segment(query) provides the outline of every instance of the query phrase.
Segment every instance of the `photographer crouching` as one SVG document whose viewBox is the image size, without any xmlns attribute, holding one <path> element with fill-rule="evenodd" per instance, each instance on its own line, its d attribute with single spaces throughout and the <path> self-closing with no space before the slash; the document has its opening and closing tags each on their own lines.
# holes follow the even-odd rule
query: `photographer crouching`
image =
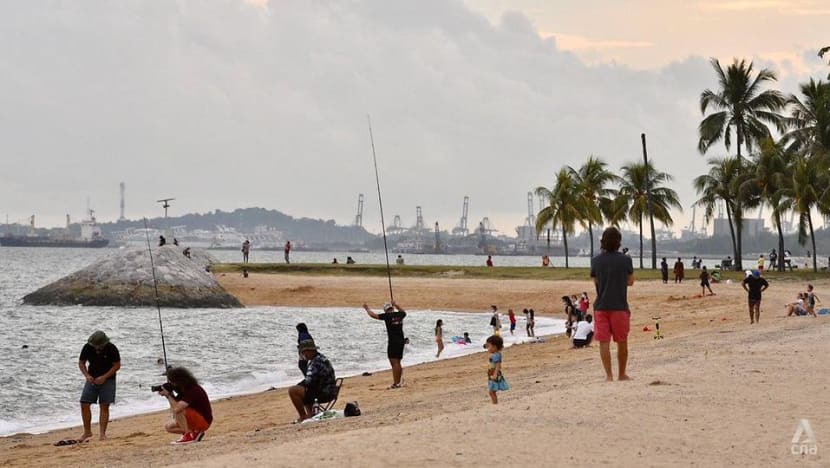
<svg viewBox="0 0 830 468">
<path fill-rule="evenodd" d="M 167 370 L 166 374 L 168 382 L 152 389 L 168 399 L 173 417 L 164 427 L 169 433 L 182 434 L 181 438 L 172 443 L 180 445 L 201 441 L 213 421 L 211 404 L 205 391 L 199 384 L 195 377 L 185 367 L 175 367 Z"/>
</svg>

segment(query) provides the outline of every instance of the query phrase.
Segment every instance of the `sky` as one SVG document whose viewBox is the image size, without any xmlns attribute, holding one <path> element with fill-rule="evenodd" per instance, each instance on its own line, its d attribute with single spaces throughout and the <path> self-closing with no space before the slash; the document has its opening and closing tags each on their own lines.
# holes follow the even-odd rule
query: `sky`
<svg viewBox="0 0 830 468">
<path fill-rule="evenodd" d="M 809 77 L 825 77 L 830 69 L 815 53 L 829 41 L 821 35 L 830 16 L 830 5 L 810 0 L 707 1 L 381 0 L 232 0 L 148 2 L 140 0 L 74 2 L 55 0 L 40 2 L 0 2 L 0 216 L 17 223 L 36 213 L 39 225 L 61 225 L 67 213 L 80 220 L 88 200 L 102 222 L 118 218 L 119 182 L 126 183 L 126 217 L 157 216 L 164 212 L 155 200 L 174 196 L 170 215 L 254 206 L 278 209 L 293 216 L 332 219 L 347 225 L 353 220 L 359 192 L 366 195 L 364 227 L 378 233 L 380 221 L 366 116 L 371 115 L 386 218 L 399 214 L 405 226 L 415 224 L 415 206 L 422 206 L 426 224 L 451 229 L 459 220 L 463 196 L 470 196 L 470 225 L 487 216 L 501 232 L 512 235 L 527 215 L 527 191 L 551 185 L 560 166 L 578 165 L 593 153 L 614 168 L 641 159 L 640 134 L 647 133 L 650 158 L 659 169 L 671 173 L 686 212 L 676 214 L 675 231 L 687 224 L 695 194 L 690 179 L 706 170 L 705 158 L 696 151 L 700 91 L 717 84 L 707 58 L 746 58 L 779 72 L 779 88 L 788 94 Z M 725 155 L 719 146 L 710 155 Z"/>
</svg>

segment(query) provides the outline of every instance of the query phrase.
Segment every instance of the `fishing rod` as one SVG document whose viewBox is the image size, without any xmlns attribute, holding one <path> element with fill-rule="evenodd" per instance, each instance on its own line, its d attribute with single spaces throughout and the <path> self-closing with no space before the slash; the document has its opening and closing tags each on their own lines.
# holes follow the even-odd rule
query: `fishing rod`
<svg viewBox="0 0 830 468">
<path fill-rule="evenodd" d="M 144 219 L 145 231 L 149 256 L 150 258 L 151 268 L 155 297 L 155 301 L 157 308 L 160 333 L 163 352 L 164 365 L 165 369 L 169 369 L 165 343 L 162 318 L 161 313 L 159 297 L 156 274 L 155 273 L 153 256 L 150 242 L 148 222 L 146 216 Z"/>
<path fill-rule="evenodd" d="M 388 283 L 390 296 L 390 302 L 394 302 L 391 275 L 391 270 L 388 251 L 387 238 L 385 230 L 385 224 L 381 192 L 376 155 L 371 124 L 371 119 L 369 115 L 367 115 L 368 126 L 373 158 L 379 203 L 383 238 L 386 262 Z"/>
</svg>

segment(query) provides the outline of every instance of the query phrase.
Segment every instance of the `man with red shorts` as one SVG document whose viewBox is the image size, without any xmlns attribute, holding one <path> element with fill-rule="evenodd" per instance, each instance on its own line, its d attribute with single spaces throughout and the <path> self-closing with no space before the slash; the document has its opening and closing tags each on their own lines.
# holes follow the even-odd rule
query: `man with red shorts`
<svg viewBox="0 0 830 468">
<path fill-rule="evenodd" d="M 169 368 L 167 372 L 168 383 L 163 386 L 159 393 L 168 399 L 173 416 L 172 420 L 164 426 L 169 433 L 182 434 L 181 438 L 172 443 L 179 445 L 201 441 L 213 421 L 211 404 L 205 390 L 200 386 L 195 378 L 185 367 Z"/>
<path fill-rule="evenodd" d="M 606 381 L 613 381 L 611 363 L 610 342 L 612 338 L 617 343 L 618 353 L 618 380 L 629 380 L 626 370 L 628 355 L 627 339 L 630 327 L 630 311 L 627 299 L 627 287 L 634 284 L 633 266 L 631 258 L 619 252 L 621 241 L 621 234 L 617 228 L 609 227 L 603 233 L 601 240 L 601 253 L 591 260 L 591 276 L 595 284 L 597 295 L 594 305 L 594 337 L 600 344 L 600 355 L 606 375 Z"/>
</svg>

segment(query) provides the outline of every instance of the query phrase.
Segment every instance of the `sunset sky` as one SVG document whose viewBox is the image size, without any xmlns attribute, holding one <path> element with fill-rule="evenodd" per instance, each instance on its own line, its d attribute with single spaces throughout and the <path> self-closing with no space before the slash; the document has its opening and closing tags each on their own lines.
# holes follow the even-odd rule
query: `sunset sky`
<svg viewBox="0 0 830 468">
<path fill-rule="evenodd" d="M 464 195 L 471 196 L 470 222 L 488 216 L 502 232 L 511 235 L 526 216 L 526 193 L 540 185 L 551 186 L 556 169 L 566 164 L 577 166 L 591 153 L 605 159 L 614 170 L 641 157 L 639 133 L 646 132 L 656 167 L 673 174 L 686 214 L 677 213 L 675 231 L 686 225 L 695 196 L 690 179 L 706 170 L 706 160 L 696 150 L 700 92 L 717 84 L 708 57 L 750 59 L 779 73 L 778 89 L 791 94 L 808 77 L 825 77 L 830 69 L 815 53 L 830 42 L 826 34 L 830 5 L 816 1 L 716 1 L 368 0 L 231 0 L 156 2 L 91 0 L 83 2 L 1 2 L 0 14 L 0 215 L 18 223 L 36 213 L 40 224 L 61 225 L 67 212 L 80 219 L 88 198 L 103 221 L 118 216 L 118 183 L 127 183 L 127 217 L 161 216 L 157 198 L 178 198 L 170 215 L 254 206 L 278 209 L 289 214 L 351 222 L 359 193 L 367 194 L 365 227 L 380 231 L 365 115 L 372 114 L 388 219 L 399 213 L 405 225 L 414 224 L 415 205 L 422 205 L 426 221 L 450 229 L 458 220 Z M 713 157 L 726 154 L 721 144 L 712 150 Z"/>
</svg>

